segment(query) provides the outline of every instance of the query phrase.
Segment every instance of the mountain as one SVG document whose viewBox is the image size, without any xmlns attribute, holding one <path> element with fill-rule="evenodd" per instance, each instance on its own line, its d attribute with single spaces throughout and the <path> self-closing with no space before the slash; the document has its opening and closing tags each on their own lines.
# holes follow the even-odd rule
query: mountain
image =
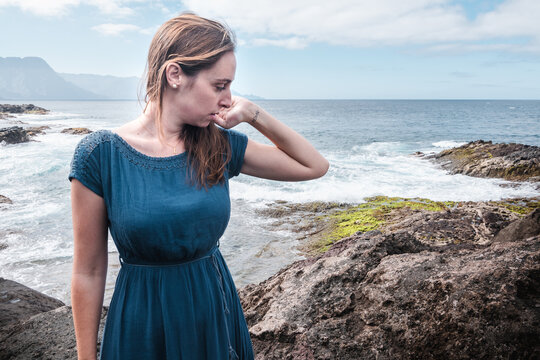
<svg viewBox="0 0 540 360">
<path fill-rule="evenodd" d="M 103 99 L 128 100 L 137 100 L 137 90 L 143 85 L 140 78 L 136 77 L 118 77 L 106 75 L 80 74 L 76 74 L 58 73 L 65 80 L 81 88 L 101 95 Z M 139 98 L 143 99 L 143 95 Z"/>
<path fill-rule="evenodd" d="M 42 100 L 66 100 L 99 99 L 104 97 L 97 94 L 81 88 L 67 81 L 58 75 L 42 58 L 36 57 L 28 57 L 22 58 L 12 57 L 0 58 L 0 99 L 19 100 L 29 99 Z"/>
<path fill-rule="evenodd" d="M 22 58 L 12 57 L 0 58 L 0 99 L 11 100 L 131 100 L 144 99 L 144 84 L 139 77 L 121 77 L 87 74 L 79 74 L 57 73 L 42 58 L 36 57 L 28 57 Z M 254 100 L 264 99 L 254 95 L 243 95 L 233 91 L 234 95 L 242 96 Z M 137 97 L 138 90 L 143 94 Z"/>
</svg>

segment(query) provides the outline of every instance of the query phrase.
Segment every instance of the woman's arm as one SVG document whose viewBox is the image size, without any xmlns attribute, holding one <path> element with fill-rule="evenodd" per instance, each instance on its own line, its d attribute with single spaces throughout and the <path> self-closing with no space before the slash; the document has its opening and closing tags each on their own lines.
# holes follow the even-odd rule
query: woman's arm
<svg viewBox="0 0 540 360">
<path fill-rule="evenodd" d="M 241 172 L 250 175 L 267 179 L 289 181 L 297 181 L 314 179 L 322 176 L 327 172 L 329 165 L 328 161 L 303 137 L 268 113 L 264 109 L 244 98 L 233 97 L 232 105 L 220 113 L 220 117 L 216 123 L 224 128 L 230 128 L 241 122 L 248 122 L 276 145 L 274 146 L 262 144 L 249 140 L 244 158 L 244 162 Z"/>
<path fill-rule="evenodd" d="M 97 351 L 97 337 L 101 313 L 107 269 L 107 219 L 106 208 L 102 197 L 95 194 L 76 179 L 72 179 L 71 188 L 71 195 L 74 238 L 74 255 L 72 275 L 71 295 L 73 318 L 77 343 L 78 359 L 96 359 Z"/>
</svg>

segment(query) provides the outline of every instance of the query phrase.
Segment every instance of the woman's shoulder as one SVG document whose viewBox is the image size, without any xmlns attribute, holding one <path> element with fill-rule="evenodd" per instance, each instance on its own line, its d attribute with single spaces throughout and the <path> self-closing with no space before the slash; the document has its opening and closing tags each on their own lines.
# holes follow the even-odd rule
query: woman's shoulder
<svg viewBox="0 0 540 360">
<path fill-rule="evenodd" d="M 75 150 L 75 155 L 88 155 L 91 153 L 102 144 L 105 143 L 110 142 L 114 134 L 109 130 L 101 129 L 92 132 L 84 136 L 79 142 Z"/>
<path fill-rule="evenodd" d="M 113 133 L 109 130 L 104 129 L 100 129 L 92 132 L 84 136 L 79 142 L 83 144 L 94 145 L 104 142 L 110 141 L 112 137 Z"/>
</svg>

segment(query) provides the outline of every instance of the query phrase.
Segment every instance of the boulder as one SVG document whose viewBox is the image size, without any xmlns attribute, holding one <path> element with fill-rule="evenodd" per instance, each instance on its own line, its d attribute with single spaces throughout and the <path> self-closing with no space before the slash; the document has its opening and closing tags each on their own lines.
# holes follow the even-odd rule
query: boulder
<svg viewBox="0 0 540 360">
<path fill-rule="evenodd" d="M 44 129 L 50 129 L 50 127 L 45 125 L 43 126 L 31 127 L 23 128 L 19 126 L 14 126 L 0 129 L 0 143 L 4 142 L 7 144 L 14 144 L 31 141 L 34 136 L 45 133 Z"/>
<path fill-rule="evenodd" d="M 65 133 L 77 135 L 83 135 L 91 133 L 92 131 L 86 128 L 80 127 L 76 128 L 66 128 L 61 131 L 61 133 Z"/>
<path fill-rule="evenodd" d="M 17 360 L 36 359 L 50 360 L 65 359 L 77 360 L 76 344 L 71 307 L 67 306 L 63 306 L 53 310 L 36 315 L 26 320 L 4 327 L 0 329 L 0 360 L 7 359 Z M 97 346 L 98 355 L 102 333 L 107 312 L 107 308 L 103 307 Z"/>
<path fill-rule="evenodd" d="M 29 318 L 34 315 L 54 309 L 64 305 L 65 304 L 60 301 L 13 281 L 0 278 L 0 327 Z"/>
<path fill-rule="evenodd" d="M 45 133 L 44 130 L 49 129 L 50 129 L 50 126 L 44 125 L 45 126 L 29 127 L 25 128 L 25 130 L 29 136 L 35 136 L 39 134 L 43 134 Z"/>
<path fill-rule="evenodd" d="M 0 143 L 4 142 L 7 144 L 14 144 L 19 143 L 26 142 L 30 141 L 30 136 L 22 127 L 18 126 L 14 126 L 6 128 L 0 128 Z"/>
<path fill-rule="evenodd" d="M 12 200 L 5 196 L 0 194 L 0 204 L 11 204 L 13 203 Z"/>
<path fill-rule="evenodd" d="M 13 104 L 0 104 L 0 113 L 9 113 L 20 114 L 24 113 L 29 114 L 46 114 L 50 111 L 49 110 L 36 106 L 32 104 L 12 105 Z"/>
<path fill-rule="evenodd" d="M 494 237 L 493 242 L 506 242 L 517 241 L 531 237 L 540 235 L 540 208 L 537 208 L 527 216 L 523 218 L 516 220 L 503 229 Z"/>
<path fill-rule="evenodd" d="M 424 158 L 433 160 L 441 165 L 445 169 L 454 174 L 458 173 L 471 176 L 480 177 L 503 178 L 507 180 L 523 181 L 527 180 L 532 181 L 540 181 L 540 147 L 522 144 L 508 143 L 494 144 L 490 141 L 477 140 L 479 141 L 470 142 L 459 147 L 446 150 L 434 155 L 426 156 Z"/>
<path fill-rule="evenodd" d="M 463 359 L 468 358 L 501 359 L 511 358 L 524 359 L 540 357 L 540 236 L 504 243 L 500 242 L 481 245 L 471 242 L 455 245 L 434 246 L 418 241 L 413 231 L 401 230 L 394 233 L 368 232 L 339 241 L 321 256 L 296 262 L 260 284 L 247 286 L 239 291 L 254 346 L 258 359 Z"/>
</svg>

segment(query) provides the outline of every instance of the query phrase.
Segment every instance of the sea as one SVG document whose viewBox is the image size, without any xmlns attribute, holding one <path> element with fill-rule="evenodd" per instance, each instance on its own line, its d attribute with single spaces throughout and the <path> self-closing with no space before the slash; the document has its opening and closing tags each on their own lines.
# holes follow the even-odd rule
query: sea
<svg viewBox="0 0 540 360">
<path fill-rule="evenodd" d="M 528 182 L 514 183 L 499 179 L 486 179 L 450 174 L 435 164 L 412 154 L 419 151 L 429 155 L 479 139 L 497 142 L 512 142 L 540 146 L 540 101 L 488 100 L 259 100 L 255 101 L 280 120 L 306 137 L 330 162 L 329 172 L 319 180 L 298 182 L 278 182 L 241 175 L 230 181 L 232 212 L 228 228 L 221 240 L 221 249 L 238 287 L 262 281 L 302 256 L 298 249 L 297 233 L 272 227 L 273 219 L 265 218 L 256 210 L 266 208 L 278 201 L 298 202 L 323 201 L 362 203 L 366 197 L 378 195 L 427 198 L 435 200 L 472 201 L 497 200 L 507 198 L 540 196 L 540 192 Z M 20 115 L 15 118 L 0 120 L 0 128 L 15 125 L 20 121 L 25 126 L 50 126 L 45 135 L 38 135 L 33 142 L 10 145 L 0 144 L 0 194 L 12 199 L 13 204 L 0 204 L 0 277 L 14 280 L 69 304 L 73 245 L 73 238 L 68 175 L 73 151 L 82 136 L 60 133 L 66 127 L 86 127 L 92 130 L 115 128 L 137 117 L 141 113 L 142 105 L 139 101 L 24 101 L 51 110 L 47 115 Z M 109 304 L 119 267 L 118 255 L 113 242 L 109 238 L 109 266 L 104 303 Z M 258 142 L 270 142 L 247 124 L 241 124 L 235 128 Z"/>
</svg>

